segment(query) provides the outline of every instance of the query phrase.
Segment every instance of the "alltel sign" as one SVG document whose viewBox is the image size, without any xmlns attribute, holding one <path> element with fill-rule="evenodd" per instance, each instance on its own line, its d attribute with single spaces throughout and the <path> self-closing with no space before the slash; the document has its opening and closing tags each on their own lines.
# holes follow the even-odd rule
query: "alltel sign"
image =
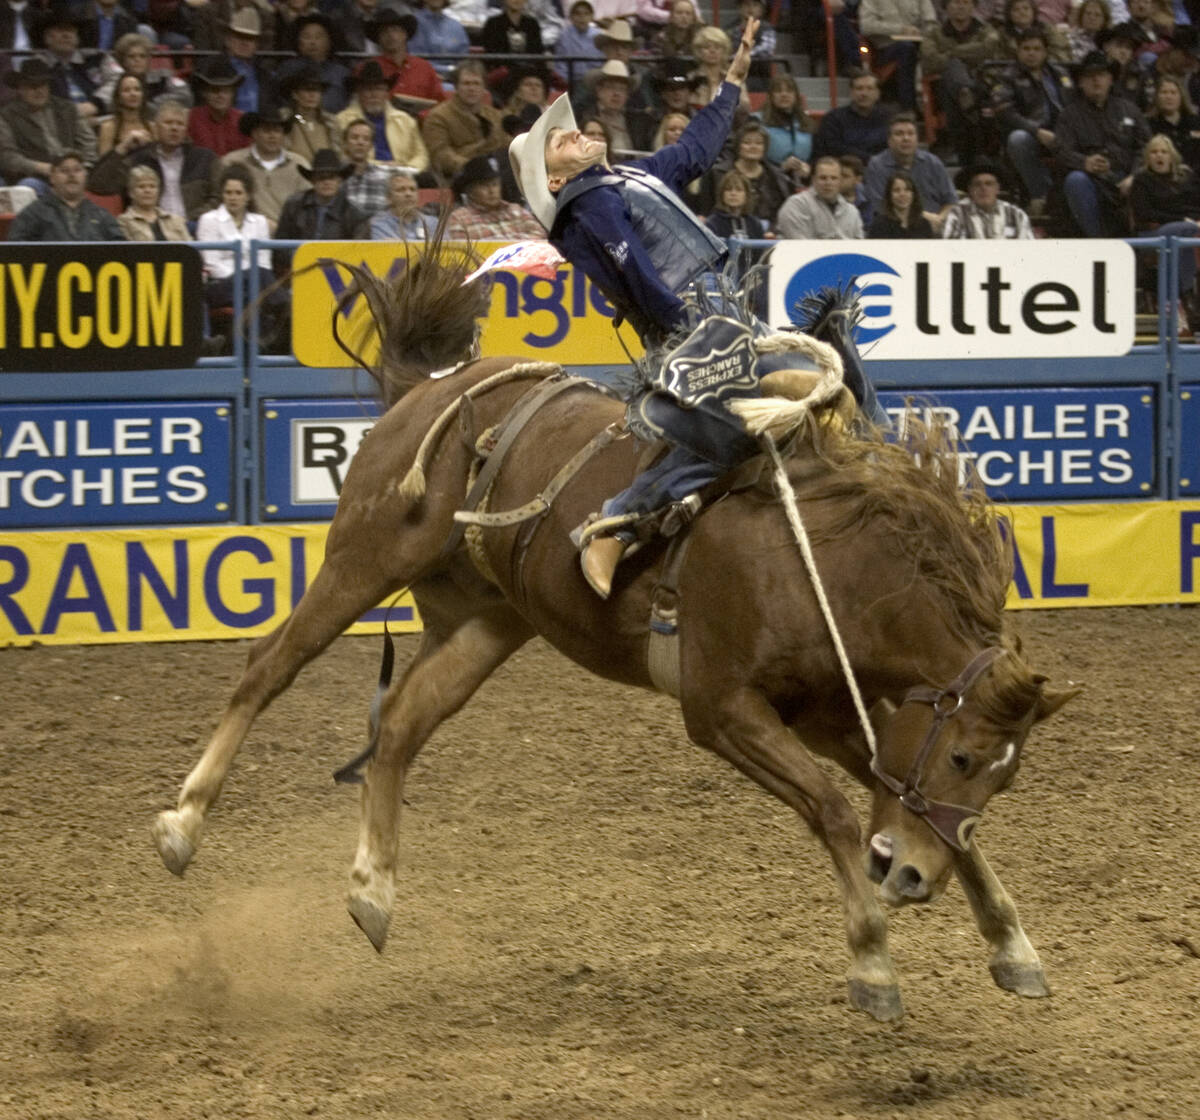
<svg viewBox="0 0 1200 1120">
<path fill-rule="evenodd" d="M 774 248 L 769 277 L 770 322 L 795 321 L 797 302 L 813 290 L 854 281 L 866 315 L 855 336 L 872 361 L 936 359 L 986 359 L 1119 356 L 1127 353 L 1134 341 L 1135 252 L 1125 242 L 1111 240 L 957 241 L 785 241 Z"/>
</svg>

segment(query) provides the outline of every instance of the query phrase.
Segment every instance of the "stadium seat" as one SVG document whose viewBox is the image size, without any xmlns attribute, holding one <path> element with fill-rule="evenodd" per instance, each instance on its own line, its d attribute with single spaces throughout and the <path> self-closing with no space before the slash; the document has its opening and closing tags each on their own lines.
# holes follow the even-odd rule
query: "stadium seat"
<svg viewBox="0 0 1200 1120">
<path fill-rule="evenodd" d="M 124 205 L 120 194 L 100 194 L 90 191 L 86 191 L 86 197 L 96 204 L 109 212 L 114 216 L 120 216 L 124 211 Z"/>
</svg>

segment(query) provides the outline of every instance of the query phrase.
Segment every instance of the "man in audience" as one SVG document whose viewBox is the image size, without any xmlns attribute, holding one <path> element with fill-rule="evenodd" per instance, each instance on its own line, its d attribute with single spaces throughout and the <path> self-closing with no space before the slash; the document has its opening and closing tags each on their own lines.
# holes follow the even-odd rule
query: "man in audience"
<svg viewBox="0 0 1200 1120">
<path fill-rule="evenodd" d="M 678 58 L 664 60 L 651 77 L 651 86 L 657 101 L 654 112 L 660 120 L 668 114 L 673 113 L 682 114 L 690 118 L 692 115 L 691 94 L 698 81 L 690 77 L 690 68 L 686 60 Z"/>
<path fill-rule="evenodd" d="M 625 63 L 615 60 L 604 62 L 602 67 L 588 75 L 588 82 L 593 85 L 595 93 L 595 107 L 592 113 L 609 130 L 613 155 L 627 152 L 646 152 L 650 150 L 655 121 L 648 113 L 633 109 L 629 106 L 632 77 Z"/>
<path fill-rule="evenodd" d="M 936 95 L 946 115 L 948 139 L 961 160 L 970 162 L 986 137 L 985 128 L 988 122 L 981 114 L 986 91 L 980 76 L 981 64 L 1003 58 L 1003 45 L 998 29 L 976 17 L 974 0 L 947 0 L 945 22 L 929 31 L 921 45 L 920 57 L 923 75 L 937 78 Z"/>
<path fill-rule="evenodd" d="M 850 103 L 830 110 L 823 116 L 814 138 L 814 156 L 854 154 L 865 163 L 887 146 L 889 122 L 892 114 L 880 103 L 880 92 L 877 78 L 867 70 L 851 71 L 850 80 Z"/>
<path fill-rule="evenodd" d="M 641 74 L 631 63 L 635 45 L 634 37 L 629 22 L 623 19 L 613 19 L 596 36 L 595 41 L 607 62 L 621 62 L 627 67 L 630 75 L 630 85 L 626 108 L 631 112 L 645 112 L 649 110 L 649 102 L 642 85 Z M 594 86 L 590 84 L 596 78 L 597 68 L 591 68 L 587 73 L 582 84 L 577 82 L 572 92 L 572 103 L 579 120 L 595 112 Z"/>
<path fill-rule="evenodd" d="M 857 207 L 841 195 L 841 165 L 835 156 L 822 156 L 813 165 L 811 188 L 788 198 L 778 212 L 776 226 L 779 237 L 791 239 L 858 239 L 864 236 L 862 219 Z"/>
<path fill-rule="evenodd" d="M 497 155 L 473 157 L 454 178 L 453 190 L 464 197 L 464 202 L 450 213 L 446 238 L 478 242 L 490 240 L 513 241 L 532 239 L 546 240 L 546 232 L 528 210 L 516 203 L 507 202 L 502 198 L 500 165 Z"/>
<path fill-rule="evenodd" d="M 311 169 L 301 168 L 301 172 L 311 183 L 311 187 L 290 196 L 284 204 L 274 235 L 279 240 L 349 240 L 365 236 L 367 231 L 367 218 L 348 201 L 342 189 L 345 179 L 352 170 L 332 149 L 321 149 L 314 154 Z M 275 254 L 276 271 L 290 264 L 291 252 L 282 250 Z"/>
<path fill-rule="evenodd" d="M 1036 25 L 1022 32 L 1017 43 L 1017 59 L 1005 69 L 992 97 L 995 119 L 1008 156 L 1023 183 L 1031 215 L 1037 218 L 1044 216 L 1053 180 L 1048 161 L 1052 160 L 1057 143 L 1055 128 L 1064 104 L 1071 94 L 1071 80 L 1065 68 L 1059 63 L 1049 61 L 1046 33 L 1043 27 Z"/>
<path fill-rule="evenodd" d="M 138 21 L 132 13 L 115 0 L 91 0 L 82 6 L 82 14 L 84 22 L 80 28 L 80 46 L 89 50 L 111 51 L 115 43 L 124 35 L 139 32 Z"/>
<path fill-rule="evenodd" d="M 212 179 L 215 156 L 211 150 L 191 143 L 187 133 L 188 110 L 182 103 L 167 99 L 159 104 L 155 114 L 156 141 L 135 149 L 125 156 L 115 147 L 98 162 L 89 181 L 89 189 L 102 194 L 119 194 L 124 192 L 130 167 L 148 165 L 158 173 L 162 186 L 159 207 L 188 221 L 194 221 L 215 202 Z"/>
<path fill-rule="evenodd" d="M 284 148 L 285 134 L 292 124 L 291 113 L 286 110 L 275 110 L 266 113 L 248 112 L 242 118 L 238 125 L 253 143 L 247 148 L 231 152 L 213 164 L 213 194 L 217 194 L 215 183 L 226 167 L 239 162 L 248 169 L 254 183 L 253 195 L 257 212 L 263 214 L 273 226 L 278 220 L 285 202 L 293 194 L 307 188 L 307 181 L 301 170 L 308 162 Z"/>
<path fill-rule="evenodd" d="M 81 32 L 85 24 L 82 9 L 63 3 L 49 7 L 39 23 L 39 36 L 43 51 L 42 55 L 50 69 L 52 94 L 74 102 L 80 114 L 90 119 L 103 114 L 108 107 L 97 97 L 98 75 L 95 65 L 87 61 L 80 50 Z"/>
<path fill-rule="evenodd" d="M 864 186 L 865 165 L 857 155 L 843 155 L 838 158 L 841 173 L 840 192 L 845 200 L 859 209 L 860 216 L 870 212 Z"/>
<path fill-rule="evenodd" d="M 1130 230 L 1126 203 L 1137 158 L 1150 136 L 1150 127 L 1138 107 L 1112 93 L 1114 77 L 1111 61 L 1101 52 L 1090 52 L 1076 67 L 1075 80 L 1079 93 L 1065 104 L 1056 126 L 1058 163 L 1065 174 L 1064 191 L 1072 217 L 1086 236 L 1124 236 Z"/>
<path fill-rule="evenodd" d="M 397 164 L 421 172 L 429 168 L 429 155 L 414 117 L 393 105 L 391 101 L 391 83 L 376 58 L 363 63 L 357 73 L 355 98 L 336 118 L 336 125 L 343 130 L 354 120 L 365 120 L 373 129 L 373 156 L 377 161 Z"/>
<path fill-rule="evenodd" d="M 248 146 L 249 140 L 238 127 L 243 112 L 233 107 L 236 90 L 244 80 L 225 56 L 218 56 L 210 59 L 195 77 L 200 102 L 189 111 L 188 134 L 196 145 L 210 150 L 218 157 Z"/>
<path fill-rule="evenodd" d="M 915 116 L 910 113 L 899 113 L 889 124 L 888 147 L 868 162 L 865 179 L 865 189 L 873 214 L 880 210 L 887 181 L 898 171 L 908 171 L 916 184 L 925 208 L 925 215 L 936 232 L 940 232 L 945 213 L 959 200 L 945 166 L 938 157 L 919 148 Z"/>
<path fill-rule="evenodd" d="M 384 240 L 425 242 L 432 238 L 438 220 L 431 215 L 422 213 L 419 207 L 419 189 L 415 178 L 406 171 L 393 172 L 389 184 L 389 201 L 388 208 L 377 213 L 369 221 L 369 235 L 371 240 Z"/>
<path fill-rule="evenodd" d="M 593 23 L 594 7 L 590 0 L 576 0 L 571 5 L 568 12 L 569 19 L 563 30 L 555 47 L 555 55 L 561 59 L 582 58 L 594 61 L 568 63 L 564 60 L 556 63 L 555 70 L 561 80 L 570 85 L 583 78 L 586 73 L 600 65 L 606 58 L 596 43 L 597 29 Z"/>
<path fill-rule="evenodd" d="M 389 183 L 392 172 L 373 163 L 371 158 L 374 147 L 374 130 L 371 124 L 360 118 L 347 123 L 343 132 L 343 152 L 350 169 L 344 184 L 344 192 L 348 201 L 360 212 L 369 217 L 389 206 Z"/>
<path fill-rule="evenodd" d="M 126 240 L 114 216 L 85 197 L 87 171 L 80 153 L 65 151 L 55 156 L 50 163 L 50 190 L 19 212 L 9 228 L 8 237 L 9 242 L 86 242 Z"/>
<path fill-rule="evenodd" d="M 954 204 L 946 215 L 941 236 L 947 239 L 1033 239 L 1033 232 L 1029 217 L 1017 206 L 1001 199 L 1002 171 L 998 165 L 988 159 L 981 159 L 964 169 L 959 183 L 966 188 L 967 200 Z"/>
<path fill-rule="evenodd" d="M 383 8 L 366 27 L 370 38 L 379 44 L 380 55 L 364 64 L 359 70 L 373 64 L 378 67 L 389 84 L 391 95 L 414 99 L 417 103 L 425 102 L 438 103 L 448 96 L 433 66 L 426 60 L 408 53 L 408 42 L 419 30 L 416 18 L 409 9 Z"/>
<path fill-rule="evenodd" d="M 916 74 L 922 37 L 937 27 L 937 15 L 931 0 L 861 0 L 858 16 L 860 31 L 870 44 L 875 65 L 896 64 L 893 80 L 897 99 L 902 109 L 913 111 L 916 106 Z"/>
<path fill-rule="evenodd" d="M 0 109 L 0 172 L 10 183 L 31 186 L 41 194 L 46 191 L 53 160 L 65 150 L 78 152 L 87 167 L 95 161 L 97 148 L 95 132 L 70 100 L 53 96 L 50 87 L 50 69 L 41 57 L 32 57 L 24 60 L 19 70 L 4 74 L 5 84 L 15 89 L 17 95 Z"/>
<path fill-rule="evenodd" d="M 445 11 L 449 0 L 425 0 L 424 5 L 414 11 L 418 29 L 407 44 L 419 56 L 455 55 L 464 56 L 470 52 L 470 41 L 466 30 L 458 19 Z M 451 59 L 434 61 L 432 64 L 440 79 L 451 79 L 455 62 Z"/>
<path fill-rule="evenodd" d="M 268 69 L 257 55 L 262 37 L 262 18 L 256 6 L 236 8 L 225 27 L 224 43 L 227 59 L 236 73 L 244 80 L 235 87 L 234 106 L 243 113 L 255 112 L 270 101 L 271 83 Z"/>
<path fill-rule="evenodd" d="M 467 58 L 459 63 L 456 73 L 454 96 L 430 110 L 423 121 L 422 132 L 433 170 L 442 176 L 450 177 L 458 173 L 468 161 L 476 156 L 505 152 L 510 138 L 503 129 L 501 111 L 485 103 L 486 91 L 483 62 Z"/>
</svg>

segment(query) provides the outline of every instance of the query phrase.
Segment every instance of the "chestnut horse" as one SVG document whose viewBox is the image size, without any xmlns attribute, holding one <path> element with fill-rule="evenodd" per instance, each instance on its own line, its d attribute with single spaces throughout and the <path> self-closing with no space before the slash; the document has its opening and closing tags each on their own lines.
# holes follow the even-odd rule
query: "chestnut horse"
<svg viewBox="0 0 1200 1120">
<path fill-rule="evenodd" d="M 710 505 L 693 521 L 678 579 L 678 695 L 687 734 L 793 808 L 829 851 L 843 895 L 850 957 L 849 1002 L 883 1020 L 903 1013 L 879 895 L 890 905 L 933 901 L 956 873 L 991 951 L 990 969 L 999 986 L 1031 997 L 1047 994 L 1042 967 L 1008 896 L 970 835 L 987 800 L 1013 782 L 1028 731 L 1078 691 L 1052 689 L 1026 666 L 1004 610 L 1011 560 L 993 513 L 980 494 L 960 489 L 943 440 L 899 448 L 830 421 L 789 443 L 785 469 L 803 531 L 780 500 L 788 488 L 770 473 Z M 404 587 L 412 590 L 423 625 L 418 651 L 378 706 L 375 752 L 366 767 L 358 845 L 350 874 L 349 911 L 378 951 L 383 949 L 393 905 L 405 774 L 427 739 L 515 651 L 537 634 L 591 672 L 632 686 L 654 688 L 648 664 L 649 607 L 664 566 L 664 541 L 651 542 L 621 563 L 610 600 L 601 601 L 585 584 L 569 532 L 633 477 L 642 453 L 633 438 L 619 438 L 592 454 L 537 519 L 455 535 L 455 517 L 473 480 L 477 437 L 503 421 L 547 370 L 511 359 L 469 360 L 485 298 L 477 283 L 462 284 L 472 262 L 428 253 L 388 285 L 360 276 L 382 344 L 376 375 L 389 406 L 352 461 L 328 537 L 324 564 L 287 622 L 255 645 L 231 702 L 172 810 L 159 814 L 153 833 L 163 862 L 181 876 L 195 852 L 204 821 L 255 716 L 360 615 Z M 622 421 L 623 404 L 581 382 L 544 403 L 521 430 L 491 484 L 486 508 L 500 512 L 528 504 L 599 431 Z M 809 753 L 827 756 L 875 792 L 866 853 L 857 814 Z M 810 578 L 797 542 L 806 529 L 819 579 Z M 819 603 L 818 585 L 838 625 L 831 631 Z"/>
</svg>

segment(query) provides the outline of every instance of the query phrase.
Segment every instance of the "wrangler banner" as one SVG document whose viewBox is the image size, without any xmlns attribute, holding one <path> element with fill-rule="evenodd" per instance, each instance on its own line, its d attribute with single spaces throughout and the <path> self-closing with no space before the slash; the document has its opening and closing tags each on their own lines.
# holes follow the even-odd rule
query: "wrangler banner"
<svg viewBox="0 0 1200 1120">
<path fill-rule="evenodd" d="M 238 527 L 218 526 L 0 534 L 0 645 L 71 644 L 257 637 L 284 621 L 321 564 L 327 525 Z M 1200 603 L 1200 502 L 1013 506 L 1002 511 L 1017 543 L 1017 565 L 1008 603 L 1013 609 L 1031 608 Z M 407 632 L 420 628 L 411 599 L 406 595 L 390 610 L 390 629 Z M 376 608 L 351 628 L 352 633 L 379 632 L 385 611 Z"/>
<path fill-rule="evenodd" d="M 630 361 L 613 328 L 613 308 L 585 274 L 565 265 L 551 281 L 517 272 L 493 271 L 490 312 L 483 324 L 481 343 L 484 356 L 507 355 L 578 365 L 612 363 L 624 366 Z M 343 367 L 351 363 L 334 338 L 331 325 L 336 312 L 339 335 L 369 363 L 377 358 L 377 346 L 362 341 L 371 317 L 365 298 L 355 298 L 338 311 L 338 300 L 352 282 L 351 273 L 337 261 L 360 266 L 381 280 L 397 277 L 424 248 L 395 242 L 312 242 L 297 249 L 293 264 L 296 273 L 292 293 L 293 350 L 299 363 L 316 368 Z M 633 356 L 643 353 L 635 332 L 626 325 L 620 333 Z M 481 242 L 474 247 L 481 260 L 504 242 Z"/>
</svg>

